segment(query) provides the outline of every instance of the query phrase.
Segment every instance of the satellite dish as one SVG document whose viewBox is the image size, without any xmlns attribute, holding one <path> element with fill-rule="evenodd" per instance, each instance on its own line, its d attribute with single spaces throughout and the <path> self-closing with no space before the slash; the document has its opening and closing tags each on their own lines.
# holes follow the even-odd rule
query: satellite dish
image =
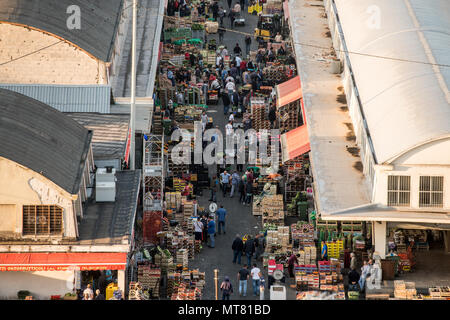
<svg viewBox="0 0 450 320">
<path fill-rule="evenodd" d="M 273 272 L 273 276 L 275 280 L 280 280 L 282 279 L 284 275 L 282 271 L 280 270 L 276 270 Z"/>
<path fill-rule="evenodd" d="M 217 204 L 213 202 L 213 203 L 210 204 L 209 207 L 210 212 L 212 213 L 216 212 L 217 208 Z"/>
</svg>

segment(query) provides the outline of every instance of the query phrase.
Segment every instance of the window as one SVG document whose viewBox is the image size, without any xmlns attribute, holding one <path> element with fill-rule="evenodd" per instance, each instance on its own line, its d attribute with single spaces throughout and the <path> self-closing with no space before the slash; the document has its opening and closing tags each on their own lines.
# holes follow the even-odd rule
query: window
<svg viewBox="0 0 450 320">
<path fill-rule="evenodd" d="M 62 232 L 62 208 L 58 206 L 54 205 L 23 205 L 23 235 L 60 235 Z"/>
<path fill-rule="evenodd" d="M 419 203 L 419 207 L 443 207 L 443 176 L 421 176 L 420 179 Z"/>
<path fill-rule="evenodd" d="M 410 206 L 410 176 L 394 176 L 390 175 L 392 176 L 388 176 L 388 206 Z"/>
</svg>

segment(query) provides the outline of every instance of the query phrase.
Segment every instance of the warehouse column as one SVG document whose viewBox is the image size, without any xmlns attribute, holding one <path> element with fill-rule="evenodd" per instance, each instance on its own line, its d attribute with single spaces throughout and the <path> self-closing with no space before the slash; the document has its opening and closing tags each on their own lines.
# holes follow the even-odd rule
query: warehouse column
<svg viewBox="0 0 450 320">
<path fill-rule="evenodd" d="M 126 284 L 126 275 L 125 271 L 127 270 L 118 270 L 118 275 L 117 279 L 119 290 L 121 290 L 123 297 L 125 300 Z"/>
<path fill-rule="evenodd" d="M 379 252 L 381 258 L 384 259 L 386 255 L 386 243 L 387 225 L 385 221 L 375 221 L 373 222 L 374 230 L 374 234 L 373 236 L 375 240 L 375 251 Z"/>
</svg>

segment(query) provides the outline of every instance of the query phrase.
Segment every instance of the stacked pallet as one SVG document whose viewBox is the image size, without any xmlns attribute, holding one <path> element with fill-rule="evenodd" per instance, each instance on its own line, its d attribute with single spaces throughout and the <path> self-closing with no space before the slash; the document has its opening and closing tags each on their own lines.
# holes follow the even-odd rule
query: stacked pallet
<svg viewBox="0 0 450 320">
<path fill-rule="evenodd" d="M 145 291 L 140 283 L 138 282 L 131 281 L 129 287 L 128 300 L 149 300 L 150 296 L 148 295 L 148 291 Z"/>
<path fill-rule="evenodd" d="M 314 238 L 314 226 L 311 224 L 292 224 L 291 227 L 291 233 L 292 241 L 300 246 L 313 246 L 315 245 Z"/>
<path fill-rule="evenodd" d="M 153 118 L 152 124 L 151 129 L 152 127 L 152 133 L 157 134 L 155 135 L 160 135 L 163 133 L 162 116 L 161 107 L 159 106 L 155 106 L 155 110 L 152 116 Z"/>
<path fill-rule="evenodd" d="M 265 99 L 262 99 L 252 98 L 251 102 L 251 106 L 250 110 L 251 110 L 252 127 L 254 130 L 269 129 L 270 129 L 270 122 L 267 118 L 267 106 L 264 100 Z"/>
<path fill-rule="evenodd" d="M 289 251 L 291 248 L 289 241 L 289 226 L 282 226 L 275 230 L 268 230 L 266 238 L 266 252 L 270 253 L 274 253 L 278 251 L 285 252 Z"/>
<path fill-rule="evenodd" d="M 142 286 L 142 288 L 149 291 L 149 295 L 153 298 L 159 298 L 159 292 L 161 276 L 161 269 L 157 268 L 153 268 L 149 265 L 138 265 L 138 281 Z"/>
<path fill-rule="evenodd" d="M 167 297 L 169 297 L 173 300 L 200 300 L 204 289 L 205 281 L 205 273 L 197 270 L 193 270 L 189 271 L 186 271 L 168 274 L 167 293 Z"/>
<path fill-rule="evenodd" d="M 299 123 L 300 100 L 298 100 L 293 102 L 279 108 L 278 107 L 279 117 L 279 128 L 281 132 L 284 132 L 292 130 L 298 127 Z"/>
<path fill-rule="evenodd" d="M 267 223 L 283 226 L 284 224 L 284 212 L 283 195 L 268 195 L 263 198 L 261 202 L 262 220 L 263 225 Z"/>
<path fill-rule="evenodd" d="M 319 290 L 320 286 L 320 282 L 319 273 L 315 272 L 311 274 L 306 274 L 303 272 L 296 272 L 295 277 L 296 282 L 297 286 L 297 291 L 314 290 Z"/>
<path fill-rule="evenodd" d="M 160 253 L 155 255 L 155 264 L 164 272 L 169 272 L 169 271 L 174 269 L 174 265 L 173 258 L 168 252 L 164 252 L 163 254 Z"/>
<path fill-rule="evenodd" d="M 183 268 L 187 268 L 188 266 L 188 250 L 186 249 L 179 249 L 176 254 L 176 261 L 177 265 L 181 265 Z"/>
<path fill-rule="evenodd" d="M 186 222 L 190 220 L 193 215 L 194 217 L 194 202 L 192 201 L 187 200 L 187 198 L 186 197 L 182 197 L 182 206 L 184 221 Z"/>
<path fill-rule="evenodd" d="M 398 299 L 402 299 L 413 300 L 417 295 L 417 293 L 414 282 L 405 282 L 401 280 L 394 280 L 394 297 Z"/>
<path fill-rule="evenodd" d="M 289 67 L 285 65 L 271 65 L 269 66 L 264 68 L 263 71 L 263 77 L 268 81 L 274 82 L 278 84 L 287 81 L 289 78 Z"/>
<path fill-rule="evenodd" d="M 181 200 L 182 200 L 181 192 L 167 192 L 166 191 L 165 196 L 167 207 L 173 210 L 178 211 L 180 210 L 182 202 Z"/>
<path fill-rule="evenodd" d="M 317 257 L 317 251 L 315 246 L 307 246 L 300 250 L 299 249 L 298 254 L 301 255 L 297 258 L 298 260 L 298 264 L 301 265 L 312 265 L 316 263 Z"/>
</svg>

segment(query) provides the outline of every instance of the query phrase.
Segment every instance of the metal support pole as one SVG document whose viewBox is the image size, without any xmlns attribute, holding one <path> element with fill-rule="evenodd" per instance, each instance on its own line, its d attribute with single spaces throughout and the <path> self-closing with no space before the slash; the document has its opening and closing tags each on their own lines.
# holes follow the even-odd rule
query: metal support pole
<svg viewBox="0 0 450 320">
<path fill-rule="evenodd" d="M 131 74 L 131 96 L 130 125 L 131 129 L 130 158 L 130 169 L 135 171 L 135 118 L 136 108 L 135 104 L 136 100 L 136 35 L 137 13 L 137 0 L 133 0 L 133 12 L 132 35 L 132 64 L 131 69 L 132 67 Z"/>
<path fill-rule="evenodd" d="M 218 269 L 214 269 L 214 273 L 215 287 L 215 300 L 218 300 Z"/>
</svg>

